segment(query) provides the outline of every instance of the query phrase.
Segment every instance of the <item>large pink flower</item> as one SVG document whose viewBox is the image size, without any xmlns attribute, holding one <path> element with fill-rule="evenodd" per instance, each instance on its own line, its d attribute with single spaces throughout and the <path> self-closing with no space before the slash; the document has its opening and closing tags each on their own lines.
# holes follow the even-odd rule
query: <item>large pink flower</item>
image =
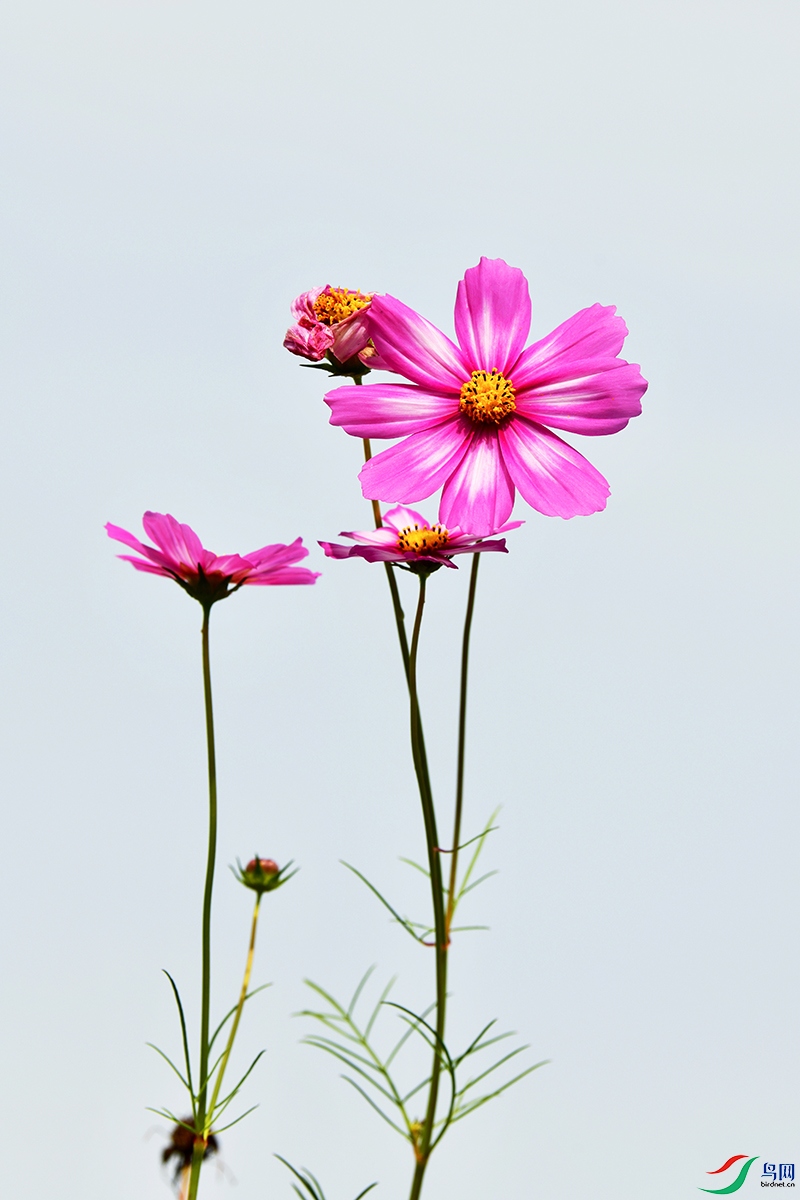
<svg viewBox="0 0 800 1200">
<path fill-rule="evenodd" d="M 640 399 L 647 386 L 638 366 L 617 358 L 628 330 L 613 306 L 594 305 L 577 313 L 545 338 L 525 348 L 532 319 L 528 285 L 522 271 L 499 260 L 482 259 L 459 283 L 455 308 L 456 345 L 427 320 L 391 296 L 374 296 L 370 311 L 370 333 L 383 363 L 412 383 L 338 387 L 324 397 L 332 410 L 331 423 L 360 438 L 405 438 L 366 463 L 359 476 L 365 497 L 407 503 L 428 497 L 442 486 L 439 520 L 481 536 L 497 530 L 511 515 L 516 489 L 531 506 L 543 514 L 567 518 L 603 510 L 610 490 L 603 476 L 570 445 L 550 431 L 554 428 L 592 436 L 617 432 L 641 411 Z"/>
<path fill-rule="evenodd" d="M 290 545 L 278 544 L 269 545 L 243 556 L 234 554 L 219 557 L 204 548 L 195 532 L 187 525 L 179 523 L 172 515 L 148 512 L 143 517 L 144 530 L 157 546 L 145 545 L 129 532 L 110 523 L 105 526 L 109 536 L 136 551 L 138 556 L 119 555 L 139 570 L 173 579 L 191 595 L 205 605 L 210 605 L 246 585 L 314 584 L 319 574 L 293 564 L 309 555 L 300 537 Z"/>
<path fill-rule="evenodd" d="M 341 364 L 358 356 L 364 365 L 373 365 L 368 361 L 376 355 L 371 345 L 368 314 L 372 295 L 342 288 L 328 286 L 316 288 L 302 294 L 293 301 L 291 306 L 295 324 L 287 331 L 283 346 L 294 354 L 318 363 L 330 353 Z"/>
<path fill-rule="evenodd" d="M 350 546 L 325 542 L 319 543 L 327 556 L 336 559 L 360 557 L 370 562 L 393 562 L 416 572 L 429 572 L 441 566 L 456 567 L 451 561 L 453 555 L 466 553 L 507 552 L 504 538 L 487 541 L 462 532 L 459 528 L 448 529 L 439 524 L 431 526 L 420 513 L 403 506 L 398 506 L 384 513 L 382 528 L 366 531 L 342 532 L 340 536 L 346 537 L 357 544 Z M 523 522 L 509 522 L 494 532 L 502 533 L 519 527 Z"/>
</svg>

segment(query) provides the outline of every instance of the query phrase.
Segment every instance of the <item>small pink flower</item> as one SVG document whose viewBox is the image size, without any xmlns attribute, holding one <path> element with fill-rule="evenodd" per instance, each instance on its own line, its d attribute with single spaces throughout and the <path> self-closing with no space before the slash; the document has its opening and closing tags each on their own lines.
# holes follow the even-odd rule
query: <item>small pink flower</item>
<svg viewBox="0 0 800 1200">
<path fill-rule="evenodd" d="M 359 476 L 365 498 L 408 503 L 428 497 L 443 486 L 439 520 L 487 535 L 502 525 L 512 513 L 516 488 L 531 506 L 542 514 L 567 518 L 603 510 L 610 490 L 603 476 L 570 445 L 551 432 L 551 427 L 590 436 L 616 433 L 641 411 L 640 399 L 647 386 L 637 366 L 618 358 L 628 329 L 613 307 L 594 305 L 577 313 L 545 338 L 525 348 L 532 316 L 528 285 L 522 272 L 500 260 L 483 259 L 459 283 L 455 308 L 456 345 L 427 320 L 391 296 L 374 296 L 370 311 L 370 332 L 383 365 L 412 382 L 336 388 L 324 397 L 332 410 L 331 423 L 361 438 L 405 438 L 366 463 Z"/>
<path fill-rule="evenodd" d="M 331 353 L 339 363 L 345 363 L 357 356 L 364 365 L 370 366 L 376 357 L 374 349 L 370 344 L 369 311 L 372 295 L 327 285 L 304 293 L 294 300 L 291 307 L 296 323 L 288 330 L 283 345 L 293 354 L 318 362 Z"/>
<path fill-rule="evenodd" d="M 473 535 L 462 532 L 458 527 L 448 529 L 439 524 L 430 526 L 421 514 L 405 506 L 397 506 L 384 514 L 382 527 L 374 530 L 349 532 L 342 531 L 341 535 L 357 542 L 354 546 L 320 542 L 326 556 L 338 559 L 359 557 L 371 562 L 393 562 L 419 573 L 420 568 L 435 571 L 439 566 L 456 567 L 451 561 L 453 555 L 466 553 L 507 552 L 505 539 L 485 541 Z M 495 532 L 500 533 L 520 527 L 522 521 L 507 523 Z"/>
<path fill-rule="evenodd" d="M 138 570 L 171 578 L 202 604 L 208 606 L 226 597 L 245 585 L 314 584 L 319 573 L 291 565 L 306 557 L 308 553 L 299 537 L 290 545 L 279 544 L 269 545 L 243 556 L 236 554 L 218 557 L 204 548 L 195 532 L 187 525 L 181 524 L 172 516 L 147 511 L 143 517 L 144 530 L 157 546 L 145 545 L 129 532 L 110 523 L 105 526 L 108 536 L 126 545 L 142 556 L 118 555 L 122 559 L 129 562 Z"/>
</svg>

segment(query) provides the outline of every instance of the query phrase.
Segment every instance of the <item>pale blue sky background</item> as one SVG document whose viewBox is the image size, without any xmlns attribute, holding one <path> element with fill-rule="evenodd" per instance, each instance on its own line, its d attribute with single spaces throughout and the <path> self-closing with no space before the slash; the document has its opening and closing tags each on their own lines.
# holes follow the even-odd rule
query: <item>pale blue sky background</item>
<svg viewBox="0 0 800 1200">
<path fill-rule="evenodd" d="M 553 1063 L 453 1131 L 429 1169 L 428 1200 L 681 1200 L 732 1153 L 798 1161 L 797 646 L 797 7 L 788 1 L 491 2 L 299 3 L 34 2 L 6 4 L 1 18 L 3 495 L 4 541 L 2 935 L 2 1192 L 16 1200 L 167 1200 L 157 1158 L 164 1141 L 145 1105 L 184 1105 L 146 1040 L 177 1049 L 177 1027 L 161 966 L 177 974 L 195 1020 L 205 807 L 198 609 L 176 588 L 119 564 L 101 528 L 107 519 L 135 529 L 145 507 L 174 512 L 220 553 L 303 536 L 309 544 L 369 520 L 356 480 L 360 446 L 327 424 L 323 375 L 302 370 L 280 347 L 294 294 L 325 282 L 395 293 L 449 331 L 456 281 L 482 254 L 504 257 L 530 277 L 536 337 L 593 301 L 617 304 L 632 331 L 625 350 L 651 380 L 644 415 L 614 439 L 574 440 L 611 479 L 607 513 L 564 524 L 527 511 L 508 558 L 486 559 L 476 613 L 467 808 L 470 830 L 504 804 L 485 863 L 501 873 L 475 896 L 471 916 L 493 926 L 453 949 L 453 1030 L 458 1042 L 495 1015 Z M 245 1094 L 261 1108 L 222 1142 L 237 1189 L 210 1170 L 203 1196 L 255 1200 L 291 1194 L 274 1151 L 317 1172 L 331 1200 L 348 1200 L 376 1177 L 384 1200 L 403 1200 L 409 1185 L 408 1151 L 338 1078 L 335 1064 L 298 1045 L 306 975 L 345 995 L 372 962 L 381 980 L 399 971 L 398 999 L 425 1004 L 433 968 L 337 863 L 346 856 L 412 908 L 416 885 L 396 856 L 422 854 L 422 833 L 407 747 L 402 683 L 382 573 L 361 564 L 326 564 L 316 549 L 308 562 L 325 573 L 315 589 L 247 591 L 215 611 L 213 635 L 222 807 L 215 972 L 219 1005 L 238 987 L 250 904 L 224 865 L 255 850 L 301 863 L 302 873 L 267 905 L 255 976 L 275 983 L 246 1018 L 241 1051 L 269 1050 Z M 423 676 L 437 788 L 449 806 L 454 748 L 457 642 L 467 574 L 433 580 Z"/>
</svg>

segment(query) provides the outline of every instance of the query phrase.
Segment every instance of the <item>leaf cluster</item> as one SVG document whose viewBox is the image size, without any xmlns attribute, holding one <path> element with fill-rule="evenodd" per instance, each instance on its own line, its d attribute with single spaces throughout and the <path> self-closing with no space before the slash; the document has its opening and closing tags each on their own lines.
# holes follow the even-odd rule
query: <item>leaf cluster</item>
<svg viewBox="0 0 800 1200">
<path fill-rule="evenodd" d="M 293 1183 L 293 1190 L 301 1200 L 326 1200 L 322 1187 L 314 1175 L 306 1168 L 301 1168 L 299 1171 L 281 1156 L 276 1154 L 275 1156 L 295 1177 L 302 1185 L 302 1189 Z M 361 1200 L 370 1191 L 378 1185 L 375 1181 L 360 1192 L 354 1200 Z"/>
<path fill-rule="evenodd" d="M 189 1095 L 192 1112 L 192 1126 L 168 1109 L 147 1108 L 152 1112 L 196 1133 L 199 1099 L 204 1090 L 208 1090 L 224 1056 L 224 1050 L 214 1059 L 206 1077 L 194 1086 L 185 1015 L 178 988 L 172 976 L 165 970 L 165 974 L 171 985 L 178 1009 L 181 1030 L 185 1072 L 181 1071 L 166 1053 L 152 1043 L 146 1043 L 164 1059 L 181 1082 Z M 213 1111 L 206 1115 L 206 1126 L 218 1134 L 230 1128 L 256 1109 L 258 1105 L 252 1106 L 231 1121 L 220 1127 L 215 1124 L 228 1108 L 265 1052 L 261 1050 L 255 1057 L 233 1088 L 217 1102 Z M 215 1042 L 236 1011 L 238 1005 L 234 1005 L 221 1020 L 209 1041 L 209 1061 Z M 266 984 L 250 991 L 245 998 L 245 1003 L 257 994 L 272 985 Z"/>
<path fill-rule="evenodd" d="M 521 1080 L 544 1063 L 533 1064 L 496 1086 L 485 1083 L 496 1072 L 530 1047 L 522 1045 L 501 1054 L 485 1068 L 481 1062 L 473 1066 L 473 1059 L 514 1036 L 514 1032 L 494 1033 L 495 1021 L 489 1022 L 460 1054 L 453 1054 L 427 1019 L 435 1009 L 435 1003 L 419 1014 L 388 999 L 396 979 L 390 980 L 363 1022 L 357 1019 L 356 1011 L 365 988 L 375 968 L 371 967 L 362 978 L 346 1008 L 320 986 L 307 980 L 307 986 L 324 1001 L 325 1008 L 304 1010 L 300 1015 L 310 1018 L 323 1027 L 323 1031 L 305 1036 L 304 1042 L 326 1052 L 343 1064 L 347 1070 L 342 1076 L 383 1120 L 416 1150 L 422 1124 L 412 1115 L 411 1102 L 430 1085 L 430 1073 L 408 1090 L 401 1088 L 394 1077 L 394 1067 L 399 1055 L 412 1039 L 419 1038 L 439 1056 L 450 1085 L 446 1108 L 436 1119 L 430 1149 L 438 1145 L 448 1128 Z M 385 1056 L 376 1048 L 373 1035 L 379 1017 L 385 1008 L 392 1008 L 405 1027 L 400 1037 Z M 477 1071 L 464 1078 L 468 1068 Z"/>
<path fill-rule="evenodd" d="M 492 814 L 481 832 L 458 847 L 459 852 L 472 845 L 475 847 L 456 886 L 451 907 L 451 917 L 455 915 L 463 898 L 487 880 L 497 874 L 497 870 L 490 870 L 474 879 L 479 858 L 489 834 L 499 828 L 494 823 L 499 813 L 499 807 Z M 403 928 L 419 943 L 428 944 L 435 929 L 428 923 L 416 921 L 401 915 L 397 909 L 363 873 L 347 862 L 343 862 L 344 866 L 360 879 L 379 901 L 391 914 L 395 922 Z M 489 927 L 485 925 L 450 926 L 450 934 L 472 931 L 485 931 Z M 430 872 L 423 865 L 402 856 L 400 860 L 430 880 Z M 443 894 L 449 899 L 447 886 L 443 886 Z"/>
</svg>

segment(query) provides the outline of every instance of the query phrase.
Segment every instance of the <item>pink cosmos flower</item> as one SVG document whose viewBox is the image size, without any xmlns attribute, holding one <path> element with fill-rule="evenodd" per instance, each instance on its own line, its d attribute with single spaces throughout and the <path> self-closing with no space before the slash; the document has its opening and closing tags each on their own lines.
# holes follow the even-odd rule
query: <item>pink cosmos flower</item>
<svg viewBox="0 0 800 1200">
<path fill-rule="evenodd" d="M 443 566 L 456 568 L 451 559 L 453 555 L 466 553 L 507 552 L 505 539 L 484 541 L 455 527 L 449 530 L 440 524 L 430 526 L 421 514 L 405 506 L 397 506 L 384 514 L 382 527 L 375 530 L 340 533 L 358 544 L 351 546 L 323 542 L 319 543 L 328 557 L 339 559 L 359 557 L 371 562 L 394 562 L 418 573 L 421 569 L 431 571 Z M 494 532 L 506 532 L 520 526 L 523 522 L 517 521 L 506 524 Z"/>
<path fill-rule="evenodd" d="M 331 353 L 339 363 L 345 363 L 357 356 L 364 365 L 373 366 L 370 360 L 375 358 L 375 350 L 370 344 L 370 337 L 368 312 L 373 295 L 327 285 L 310 290 L 296 298 L 291 305 L 295 323 L 287 332 L 283 345 L 290 353 L 318 362 Z"/>
<path fill-rule="evenodd" d="M 338 387 L 324 397 L 332 410 L 331 423 L 360 438 L 405 438 L 366 463 L 359 476 L 365 497 L 409 503 L 429 496 L 443 485 L 439 520 L 484 536 L 501 526 L 512 512 L 516 488 L 530 505 L 543 514 L 567 518 L 603 510 L 610 491 L 606 480 L 584 457 L 551 431 L 551 427 L 590 436 L 617 432 L 641 411 L 640 399 L 647 386 L 638 367 L 618 357 L 628 330 L 613 308 L 596 304 L 577 313 L 546 337 L 525 348 L 532 316 L 528 285 L 522 271 L 499 260 L 482 259 L 459 283 L 455 307 L 456 345 L 427 320 L 391 296 L 374 296 L 370 311 L 370 333 L 383 363 L 412 383 Z"/>
<path fill-rule="evenodd" d="M 181 524 L 172 516 L 147 511 L 143 517 L 144 530 L 157 546 L 145 545 L 129 532 L 110 523 L 105 526 L 109 536 L 136 551 L 139 556 L 119 555 L 121 559 L 129 562 L 138 570 L 171 578 L 202 604 L 208 606 L 226 597 L 245 585 L 314 584 L 319 573 L 291 565 L 307 556 L 308 552 L 299 537 L 290 545 L 279 544 L 269 545 L 243 556 L 234 554 L 219 557 L 204 548 L 195 532 L 187 525 Z"/>
</svg>

